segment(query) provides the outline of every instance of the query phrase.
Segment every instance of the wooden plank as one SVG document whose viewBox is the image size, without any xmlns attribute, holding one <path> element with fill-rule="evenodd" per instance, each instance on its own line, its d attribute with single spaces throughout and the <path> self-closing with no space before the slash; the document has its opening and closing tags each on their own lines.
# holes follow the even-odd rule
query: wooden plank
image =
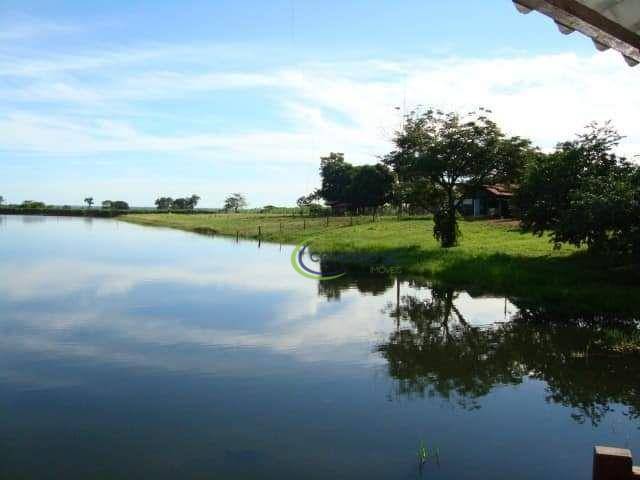
<svg viewBox="0 0 640 480">
<path fill-rule="evenodd" d="M 628 480 L 632 479 L 633 463 L 632 456 L 630 450 L 603 446 L 594 446 L 593 469 L 593 480 Z"/>
</svg>

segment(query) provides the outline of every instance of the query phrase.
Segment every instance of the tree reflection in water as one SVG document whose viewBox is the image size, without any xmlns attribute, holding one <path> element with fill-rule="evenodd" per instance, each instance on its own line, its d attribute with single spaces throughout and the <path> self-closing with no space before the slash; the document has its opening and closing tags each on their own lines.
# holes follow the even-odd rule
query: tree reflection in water
<svg viewBox="0 0 640 480">
<path fill-rule="evenodd" d="M 480 408 L 480 399 L 497 386 L 520 384 L 527 377 L 544 381 L 548 392 L 547 401 L 574 408 L 573 418 L 580 422 L 590 421 L 596 426 L 612 408 L 612 404 L 622 404 L 630 418 L 640 419 L 640 356 L 638 352 L 640 337 L 637 322 L 597 313 L 554 313 L 550 307 L 510 300 L 520 309 L 506 321 L 485 327 L 475 326 L 469 323 L 455 304 L 459 294 L 453 288 L 431 287 L 429 298 L 419 298 L 415 295 L 398 295 L 398 300 L 384 310 L 395 321 L 396 329 L 375 349 L 387 360 L 389 375 L 396 380 L 397 394 L 401 396 L 437 396 L 454 401 L 468 409 Z"/>
</svg>

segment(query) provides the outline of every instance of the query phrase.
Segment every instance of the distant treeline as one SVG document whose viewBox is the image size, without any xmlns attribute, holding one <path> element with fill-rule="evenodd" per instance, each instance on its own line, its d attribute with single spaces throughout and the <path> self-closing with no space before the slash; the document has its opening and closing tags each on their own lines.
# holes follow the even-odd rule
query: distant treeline
<svg viewBox="0 0 640 480">
<path fill-rule="evenodd" d="M 85 216 L 111 218 L 126 212 L 119 210 L 87 209 L 75 207 L 68 208 L 52 206 L 36 207 L 27 208 L 20 206 L 14 206 L 10 205 L 0 207 L 0 214 L 9 215 L 36 215 L 59 216 Z"/>
</svg>

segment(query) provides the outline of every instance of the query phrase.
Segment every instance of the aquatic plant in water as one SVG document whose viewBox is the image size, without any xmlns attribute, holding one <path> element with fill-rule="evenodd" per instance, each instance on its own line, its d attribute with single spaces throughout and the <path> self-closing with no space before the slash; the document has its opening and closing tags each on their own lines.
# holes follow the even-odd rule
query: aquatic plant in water
<svg viewBox="0 0 640 480">
<path fill-rule="evenodd" d="M 439 448 L 428 448 L 425 444 L 421 439 L 417 455 L 418 459 L 418 468 L 420 473 L 422 473 L 424 467 L 427 462 L 431 460 L 436 462 L 439 467 L 440 463 L 440 455 Z"/>
</svg>

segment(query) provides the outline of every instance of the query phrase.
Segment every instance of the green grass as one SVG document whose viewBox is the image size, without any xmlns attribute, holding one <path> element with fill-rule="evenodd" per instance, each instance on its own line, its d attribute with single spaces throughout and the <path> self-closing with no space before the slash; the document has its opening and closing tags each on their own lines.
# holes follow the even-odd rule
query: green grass
<svg viewBox="0 0 640 480">
<path fill-rule="evenodd" d="M 374 222 L 368 217 L 351 218 L 330 218 L 328 227 L 325 219 L 253 214 L 186 215 L 180 214 L 136 214 L 120 217 L 126 221 L 146 225 L 176 228 L 200 233 L 239 236 L 243 238 L 258 238 L 258 227 L 261 227 L 262 240 L 294 244 L 310 237 L 314 238 L 313 249 L 325 253 L 340 254 L 342 263 L 348 263 L 353 268 L 368 269 L 372 266 L 384 265 L 399 268 L 403 275 L 422 275 L 434 280 L 481 293 L 520 296 L 548 301 L 572 302 L 575 309 L 599 309 L 613 311 L 640 311 L 640 276 L 633 267 L 624 262 L 595 257 L 568 245 L 556 251 L 548 239 L 520 232 L 514 222 L 478 221 L 460 221 L 462 236 L 459 246 L 448 249 L 441 249 L 432 234 L 433 222 L 428 218 L 407 218 L 383 217 Z"/>
</svg>

